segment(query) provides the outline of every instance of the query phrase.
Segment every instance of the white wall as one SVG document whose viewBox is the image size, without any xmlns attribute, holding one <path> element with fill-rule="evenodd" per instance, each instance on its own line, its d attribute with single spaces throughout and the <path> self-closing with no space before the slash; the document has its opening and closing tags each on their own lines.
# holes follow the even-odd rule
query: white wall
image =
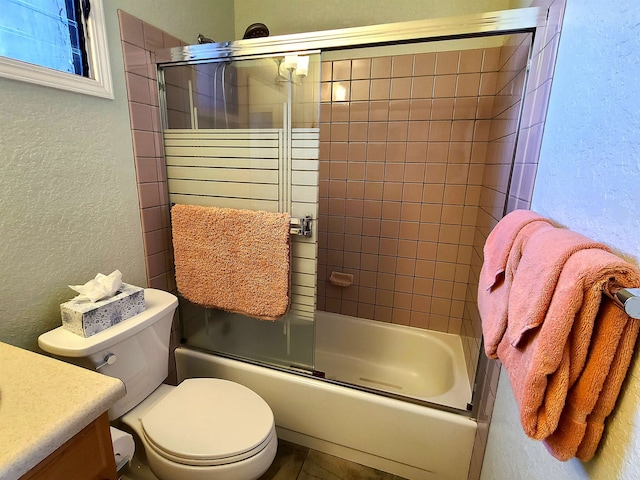
<svg viewBox="0 0 640 480">
<path fill-rule="evenodd" d="M 105 0 L 105 14 L 115 96 L 113 101 L 0 78 L 0 201 L 0 261 L 2 277 L 0 284 L 0 341 L 34 350 L 38 334 L 60 324 L 59 304 L 75 295 L 66 285 L 85 282 L 100 272 L 107 274 L 119 267 L 127 282 L 144 286 L 146 279 L 131 136 L 117 13 L 117 8 L 121 8 L 185 40 L 194 42 L 199 31 L 223 40 L 233 38 L 233 0 L 192 0 L 177 2 L 169 0 Z"/>
<path fill-rule="evenodd" d="M 640 12 L 635 1 L 568 0 L 533 200 L 532 209 L 586 235 L 609 244 L 637 265 L 640 257 L 640 96 Z M 584 464 L 577 460 L 562 463 L 552 458 L 541 443 L 526 438 L 520 425 L 518 412 L 507 377 L 503 371 L 499 384 L 482 474 L 483 480 L 552 479 L 640 479 L 640 362 L 637 351 L 630 375 L 608 425 L 599 451 L 591 462 Z"/>
<path fill-rule="evenodd" d="M 446 1 L 422 0 L 348 0 L 235 0 L 235 24 L 236 38 L 240 39 L 249 25 L 258 22 L 266 24 L 270 31 L 271 36 L 293 33 L 317 31 L 369 25 L 454 16 L 507 9 L 510 5 L 510 0 L 450 0 Z"/>
</svg>

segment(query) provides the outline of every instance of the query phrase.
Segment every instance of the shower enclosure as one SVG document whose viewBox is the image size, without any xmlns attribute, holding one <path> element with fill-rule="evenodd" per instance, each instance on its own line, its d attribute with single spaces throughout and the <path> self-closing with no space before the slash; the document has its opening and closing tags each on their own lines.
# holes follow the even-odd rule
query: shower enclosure
<svg viewBox="0 0 640 480">
<path fill-rule="evenodd" d="M 534 27 L 542 21 L 541 12 L 532 8 L 454 19 L 414 22 L 194 46 L 157 52 L 170 202 L 287 212 L 299 220 L 310 219 L 310 236 L 292 234 L 292 299 L 289 314 L 276 322 L 267 322 L 179 301 L 183 344 L 196 349 L 405 400 L 462 412 L 472 409 L 481 348 L 481 333 L 475 300 L 483 243 L 489 222 L 504 212 L 513 166 Z"/>
</svg>

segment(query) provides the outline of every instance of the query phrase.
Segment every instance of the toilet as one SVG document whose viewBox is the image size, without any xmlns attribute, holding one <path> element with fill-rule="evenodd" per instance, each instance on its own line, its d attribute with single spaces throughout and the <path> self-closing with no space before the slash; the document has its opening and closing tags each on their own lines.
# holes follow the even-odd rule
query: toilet
<svg viewBox="0 0 640 480">
<path fill-rule="evenodd" d="M 169 341 L 173 316 L 178 304 L 177 298 L 170 293 L 154 289 L 144 289 L 147 310 L 85 339 L 60 327 L 41 335 L 38 340 L 40 348 L 58 358 L 121 379 L 126 386 L 126 395 L 109 410 L 110 421 L 119 420 L 133 430 L 144 448 L 149 467 L 160 480 L 249 480 L 259 478 L 271 465 L 277 451 L 277 439 L 273 414 L 267 403 L 253 391 L 239 384 L 225 380 L 210 378 L 194 378 L 185 380 L 177 386 L 162 384 L 168 373 Z"/>
</svg>

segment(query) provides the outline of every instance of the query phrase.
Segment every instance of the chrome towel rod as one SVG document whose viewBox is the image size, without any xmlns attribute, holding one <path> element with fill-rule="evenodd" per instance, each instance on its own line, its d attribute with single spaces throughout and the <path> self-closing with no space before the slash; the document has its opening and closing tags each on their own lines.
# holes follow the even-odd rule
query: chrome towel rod
<svg viewBox="0 0 640 480">
<path fill-rule="evenodd" d="M 607 294 L 614 302 L 618 306 L 626 312 L 631 318 L 640 319 L 640 288 L 622 288 L 616 291 L 612 291 L 611 294 Z"/>
</svg>

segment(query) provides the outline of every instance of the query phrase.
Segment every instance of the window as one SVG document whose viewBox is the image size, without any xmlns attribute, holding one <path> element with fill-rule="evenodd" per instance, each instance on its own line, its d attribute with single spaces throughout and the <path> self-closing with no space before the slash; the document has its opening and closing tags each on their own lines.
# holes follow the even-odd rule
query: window
<svg viewBox="0 0 640 480">
<path fill-rule="evenodd" d="M 0 16 L 0 76 L 107 98 L 113 98 L 102 5 L 102 0 L 0 0 L 0 6 L 3 12 Z"/>
</svg>

